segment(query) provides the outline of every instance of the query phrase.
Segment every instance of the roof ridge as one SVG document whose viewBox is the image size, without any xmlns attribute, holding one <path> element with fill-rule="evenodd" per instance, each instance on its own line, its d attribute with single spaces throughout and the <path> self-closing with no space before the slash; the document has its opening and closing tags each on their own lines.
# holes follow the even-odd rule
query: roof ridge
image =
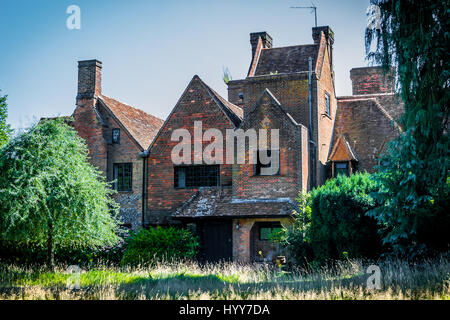
<svg viewBox="0 0 450 320">
<path fill-rule="evenodd" d="M 141 150 L 146 150 L 155 138 L 155 131 L 161 127 L 164 121 L 157 117 L 144 111 L 105 95 L 98 96 L 100 102 L 126 132 Z"/>
<path fill-rule="evenodd" d="M 198 76 L 197 77 L 202 85 L 207 91 L 209 95 L 213 98 L 220 108 L 235 126 L 238 127 L 240 123 L 243 119 L 243 109 L 239 107 L 228 101 L 222 97 L 214 90 L 210 87 Z M 237 111 L 240 113 L 239 114 L 235 112 Z M 235 107 L 237 110 L 233 110 Z M 235 117 L 235 119 L 232 118 Z"/>
<path fill-rule="evenodd" d="M 319 45 L 313 43 L 311 44 L 306 44 L 294 45 L 290 45 L 278 47 L 267 48 L 263 48 L 260 50 L 268 50 L 281 49 L 297 47 L 313 46 L 317 46 Z"/>
<path fill-rule="evenodd" d="M 131 108 L 144 113 L 150 116 L 158 119 L 163 121 L 164 120 L 160 118 L 145 111 L 139 108 L 133 106 L 127 103 L 123 102 L 111 97 L 107 96 L 103 94 L 102 94 L 98 96 L 100 97 L 98 98 L 102 98 L 104 97 L 108 99 L 114 100 L 114 101 Z"/>
<path fill-rule="evenodd" d="M 275 102 L 275 104 L 279 106 L 279 107 L 282 111 L 291 121 L 295 126 L 300 126 L 300 124 L 296 122 L 294 118 L 288 113 L 279 101 L 268 88 L 266 88 L 259 98 L 256 103 L 251 109 L 249 112 L 249 114 L 253 113 L 261 104 L 262 98 L 266 95 L 268 95 L 271 100 Z M 252 117 L 247 117 L 248 120 Z"/>
</svg>

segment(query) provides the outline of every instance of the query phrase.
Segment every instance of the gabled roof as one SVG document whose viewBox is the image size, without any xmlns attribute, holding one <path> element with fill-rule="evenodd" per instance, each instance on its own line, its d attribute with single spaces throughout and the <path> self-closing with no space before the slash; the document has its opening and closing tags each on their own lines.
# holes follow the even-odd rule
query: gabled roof
<svg viewBox="0 0 450 320">
<path fill-rule="evenodd" d="M 203 218 L 226 217 L 268 217 L 291 216 L 293 212 L 298 209 L 295 203 L 290 199 L 285 198 L 265 199 L 241 199 L 233 198 L 231 188 L 202 188 L 197 191 L 195 195 L 176 211 L 172 216 L 176 218 Z"/>
<path fill-rule="evenodd" d="M 162 126 L 164 121 L 139 109 L 133 107 L 103 95 L 102 94 L 99 98 L 106 108 L 123 127 L 128 133 L 140 146 L 143 150 L 147 149 L 155 137 L 158 131 Z"/>
<path fill-rule="evenodd" d="M 258 76 L 274 74 L 292 73 L 308 71 L 309 69 L 309 65 L 308 58 L 311 57 L 313 70 L 315 70 L 319 49 L 318 44 L 311 44 L 307 45 L 301 45 L 273 48 L 267 48 L 261 49 L 258 62 L 253 76 Z"/>
<path fill-rule="evenodd" d="M 344 161 L 358 161 L 358 160 L 354 151 L 344 136 L 340 136 L 333 148 L 328 160 L 331 161 L 337 162 Z"/>
<path fill-rule="evenodd" d="M 197 76 L 195 76 L 205 88 L 221 109 L 225 114 L 233 123 L 237 128 L 243 119 L 243 109 L 233 104 L 222 97 L 215 91 L 211 88 Z"/>
<path fill-rule="evenodd" d="M 194 75 L 190 82 L 169 115 L 164 122 L 160 127 L 155 137 L 147 149 L 150 150 L 157 139 L 163 130 L 163 129 L 170 120 L 172 116 L 183 97 L 191 86 L 194 81 L 198 81 L 216 103 L 219 108 L 232 123 L 236 127 L 238 127 L 242 121 L 243 117 L 243 110 L 239 107 L 229 102 L 223 98 L 206 84 L 206 83 L 202 81 L 198 75 Z"/>
<path fill-rule="evenodd" d="M 263 98 L 267 96 L 272 102 L 272 104 L 279 108 L 283 114 L 287 115 L 286 116 L 293 125 L 297 126 L 301 126 L 301 125 L 297 123 L 293 117 L 285 110 L 281 104 L 268 88 L 266 88 L 259 99 L 258 100 L 254 107 L 250 110 L 249 115 L 259 108 L 262 104 L 262 102 Z M 250 116 L 246 117 L 246 121 L 251 121 L 253 117 Z"/>
</svg>

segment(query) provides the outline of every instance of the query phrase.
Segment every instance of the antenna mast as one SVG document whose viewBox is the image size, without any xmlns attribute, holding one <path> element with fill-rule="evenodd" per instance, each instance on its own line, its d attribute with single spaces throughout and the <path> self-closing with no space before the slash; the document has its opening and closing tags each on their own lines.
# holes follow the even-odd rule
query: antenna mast
<svg viewBox="0 0 450 320">
<path fill-rule="evenodd" d="M 311 9 L 311 14 L 314 10 L 315 20 L 315 27 L 317 27 L 317 8 L 314 4 L 313 2 L 310 7 L 303 6 L 301 7 L 289 7 L 292 9 Z"/>
</svg>

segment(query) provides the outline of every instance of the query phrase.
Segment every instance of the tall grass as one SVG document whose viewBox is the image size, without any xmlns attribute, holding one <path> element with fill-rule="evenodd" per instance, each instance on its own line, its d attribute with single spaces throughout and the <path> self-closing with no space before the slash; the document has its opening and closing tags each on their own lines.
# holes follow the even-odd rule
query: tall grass
<svg viewBox="0 0 450 320">
<path fill-rule="evenodd" d="M 115 268 L 100 266 L 82 272 L 79 277 L 79 290 L 66 287 L 71 276 L 62 266 L 52 273 L 39 268 L 26 268 L 14 265 L 0 265 L 0 299 L 224 299 L 230 300 L 263 299 L 450 299 L 450 263 L 448 254 L 435 259 L 412 263 L 394 259 L 375 262 L 360 260 L 339 261 L 327 267 L 317 268 L 310 266 L 288 272 L 279 270 L 269 265 L 253 265 L 234 263 L 224 263 L 201 265 L 193 262 L 159 263 L 153 267 Z M 381 290 L 368 289 L 366 269 L 370 264 L 377 264 L 381 269 Z"/>
</svg>

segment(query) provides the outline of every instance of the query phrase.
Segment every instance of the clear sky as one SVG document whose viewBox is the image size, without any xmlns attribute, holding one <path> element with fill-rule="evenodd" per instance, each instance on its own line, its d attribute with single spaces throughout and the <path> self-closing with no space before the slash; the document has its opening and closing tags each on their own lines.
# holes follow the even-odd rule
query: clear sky
<svg viewBox="0 0 450 320">
<path fill-rule="evenodd" d="M 77 86 L 77 60 L 97 59 L 103 62 L 102 93 L 164 119 L 170 112 L 192 77 L 197 74 L 208 84 L 227 99 L 227 91 L 222 79 L 222 67 L 228 67 L 234 80 L 244 78 L 248 69 L 251 57 L 249 32 L 266 31 L 274 38 L 274 47 L 281 46 L 312 43 L 311 28 L 314 24 L 314 15 L 308 10 L 290 9 L 291 6 L 310 6 L 311 0 L 171 0 L 167 1 L 69 0 L 0 0 L 0 87 L 2 95 L 8 94 L 9 115 L 8 122 L 15 128 L 24 128 L 43 116 L 71 115 L 74 109 Z M 318 25 L 329 25 L 335 33 L 334 59 L 336 78 L 336 89 L 338 96 L 351 94 L 349 71 L 352 67 L 367 66 L 364 51 L 364 33 L 366 25 L 366 11 L 370 0 L 313 0 L 318 9 Z M 66 10 L 69 5 L 78 5 L 81 10 L 81 30 L 69 30 L 66 26 L 67 15 Z"/>
</svg>

